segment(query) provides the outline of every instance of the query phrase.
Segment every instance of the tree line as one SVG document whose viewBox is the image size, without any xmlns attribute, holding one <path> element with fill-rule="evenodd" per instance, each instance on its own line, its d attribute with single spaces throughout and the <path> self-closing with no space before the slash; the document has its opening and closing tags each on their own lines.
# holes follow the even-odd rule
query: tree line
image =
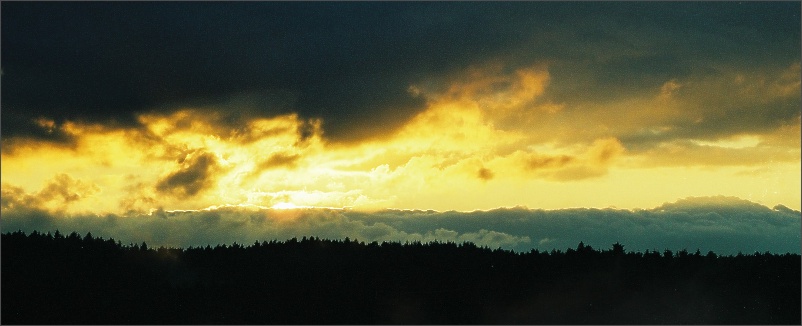
<svg viewBox="0 0 802 326">
<path fill-rule="evenodd" d="M 2 234 L 2 301 L 0 322 L 8 324 L 689 324 L 800 324 L 800 254 L 753 253 L 724 256 L 697 250 L 627 252 L 619 242 L 602 251 L 580 242 L 575 249 L 519 252 L 478 246 L 472 243 L 436 242 L 360 242 L 349 238 L 333 240 L 310 237 L 237 244 L 181 248 L 150 248 L 146 243 L 132 244 L 87 235 L 17 231 Z"/>
</svg>

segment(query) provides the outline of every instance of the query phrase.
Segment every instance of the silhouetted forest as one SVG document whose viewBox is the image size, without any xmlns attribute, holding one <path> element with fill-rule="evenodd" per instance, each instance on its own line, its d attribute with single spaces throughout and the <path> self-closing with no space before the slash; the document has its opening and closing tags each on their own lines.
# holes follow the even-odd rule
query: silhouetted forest
<svg viewBox="0 0 802 326">
<path fill-rule="evenodd" d="M 733 256 L 718 256 L 712 252 L 665 251 L 627 252 L 622 244 L 614 243 L 611 249 L 598 250 L 582 244 L 564 251 L 514 253 L 506 250 L 483 248 L 470 243 L 365 243 L 349 240 L 327 240 L 316 238 L 185 248 L 148 248 L 145 243 L 124 245 L 112 239 L 95 238 L 91 235 L 26 233 L 18 232 L 2 234 L 2 324 L 466 324 L 800 324 L 800 254 L 757 253 Z"/>
</svg>

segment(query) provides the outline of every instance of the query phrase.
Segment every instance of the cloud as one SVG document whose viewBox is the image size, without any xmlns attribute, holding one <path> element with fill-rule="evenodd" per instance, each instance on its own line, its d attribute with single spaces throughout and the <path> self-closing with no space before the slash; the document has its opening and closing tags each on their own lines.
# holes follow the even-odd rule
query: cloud
<svg viewBox="0 0 802 326">
<path fill-rule="evenodd" d="M 759 143 L 753 145 L 747 144 L 742 147 L 731 147 L 723 141 L 706 143 L 687 141 L 662 142 L 660 145 L 637 154 L 642 158 L 642 166 L 652 167 L 658 166 L 759 166 L 779 162 L 798 162 L 800 158 L 800 148 L 770 146 Z"/>
<path fill-rule="evenodd" d="M 2 144 L 0 150 L 3 153 L 11 154 L 16 148 L 28 145 L 32 142 L 45 142 L 63 147 L 69 147 L 74 146 L 75 140 L 73 136 L 63 130 L 62 126 L 51 120 L 41 117 L 37 118 L 24 113 L 19 113 L 12 110 L 2 110 L 2 128 L 10 128 L 7 130 L 3 131 Z M 13 139 L 5 136 L 10 135 L 16 136 Z"/>
<path fill-rule="evenodd" d="M 295 166 L 300 157 L 299 155 L 293 154 L 278 153 L 271 156 L 266 160 L 258 164 L 258 170 L 269 169 L 279 167 L 291 167 Z"/>
<path fill-rule="evenodd" d="M 182 167 L 178 170 L 170 173 L 158 182 L 155 187 L 158 192 L 175 195 L 179 198 L 186 198 L 191 197 L 208 188 L 212 185 L 218 165 L 213 154 L 207 153 L 193 153 L 187 158 L 181 160 Z"/>
<path fill-rule="evenodd" d="M 635 150 L 652 147 L 664 142 L 693 139 L 713 141 L 747 134 L 756 135 L 767 135 L 796 122 L 799 118 L 800 95 L 799 62 L 796 61 L 785 67 L 774 68 L 760 67 L 749 69 L 745 67 L 734 67 L 712 74 L 690 76 L 683 80 L 673 80 L 666 82 L 659 96 L 651 103 L 643 103 L 644 106 L 657 106 L 665 108 L 655 118 L 650 127 L 655 129 L 643 128 L 620 134 L 621 139 L 626 146 Z M 672 90 L 670 97 L 665 94 L 665 87 L 676 84 L 683 85 Z"/>
<path fill-rule="evenodd" d="M 300 209 L 288 210 L 266 209 L 253 206 L 224 206 L 204 210 L 182 211 L 155 210 L 150 213 L 58 216 L 45 211 L 32 209 L 21 200 L 18 193 L 4 188 L 1 225 L 3 230 L 89 232 L 97 236 L 112 237 L 126 243 L 148 242 L 150 246 L 193 246 L 236 242 L 246 244 L 264 240 L 311 236 L 335 239 L 349 238 L 367 242 L 376 241 L 468 241 L 493 248 L 500 247 L 519 251 L 573 248 L 581 241 L 596 248 L 608 248 L 615 242 L 623 243 L 632 251 L 679 249 L 714 251 L 720 254 L 729 254 L 771 251 L 775 253 L 800 252 L 800 223 L 802 213 L 779 206 L 772 209 L 748 201 L 730 197 L 688 198 L 647 210 L 584 209 L 537 210 L 520 207 L 468 212 L 445 211 L 391 210 L 368 212 L 333 209 Z"/>
<path fill-rule="evenodd" d="M 623 153 L 625 149 L 621 143 L 617 139 L 613 138 L 609 138 L 605 139 L 599 139 L 595 140 L 590 151 L 592 156 L 593 160 L 599 164 L 607 164 L 622 153 Z"/>
<path fill-rule="evenodd" d="M 535 170 L 543 168 L 562 167 L 574 161 L 575 157 L 570 156 L 566 155 L 552 156 L 543 156 L 535 154 L 530 157 L 527 163 L 528 163 L 527 167 L 531 169 Z"/>
<path fill-rule="evenodd" d="M 559 181 L 573 181 L 599 177 L 608 173 L 608 167 L 626 150 L 616 138 L 595 139 L 590 145 L 576 146 L 571 154 L 544 154 L 535 152 L 525 153 L 520 151 L 507 156 L 512 159 L 522 161 L 525 170 L 540 178 Z"/>
<path fill-rule="evenodd" d="M 18 207 L 36 207 L 39 203 L 35 196 L 33 196 L 26 194 L 24 189 L 10 185 L 4 183 L 1 189 L 2 191 L 2 196 L 0 196 L 0 201 L 2 209 L 15 209 Z"/>
<path fill-rule="evenodd" d="M 228 204 L 321 206 L 372 209 L 391 207 L 471 210 L 521 204 L 552 208 L 654 205 L 660 198 L 723 193 L 795 207 L 800 195 L 793 181 L 799 160 L 799 3 L 299 3 L 146 3 L 13 3 L 3 3 L 3 147 L 3 182 L 34 195 L 59 172 L 97 186 L 102 196 L 51 196 L 71 212 L 120 213 L 153 209 L 193 209 Z M 733 148 L 740 138 L 755 140 L 757 144 Z M 749 169 L 774 178 L 770 184 Z"/>
<path fill-rule="evenodd" d="M 35 210 L 48 210 L 56 212 L 63 212 L 77 202 L 93 196 L 100 191 L 99 187 L 93 183 L 88 183 L 81 180 L 77 180 L 67 174 L 61 173 L 49 180 L 41 190 L 35 193 L 31 194 L 26 193 L 24 189 L 5 183 L 2 186 L 3 199 L 2 204 L 3 209 L 13 209 L 19 207 Z"/>
<path fill-rule="evenodd" d="M 75 180 L 66 174 L 60 174 L 55 177 L 53 181 L 49 184 L 37 194 L 38 199 L 42 201 L 48 201 L 58 197 L 67 203 L 78 200 L 82 197 L 94 194 L 98 191 L 97 185 L 92 184 L 88 185 L 78 180 Z"/>
<path fill-rule="evenodd" d="M 477 177 L 481 179 L 482 180 L 486 180 L 484 181 L 490 180 L 494 177 L 494 173 L 490 170 L 486 168 L 483 167 L 482 169 L 481 167 L 477 173 Z"/>
<path fill-rule="evenodd" d="M 2 137 L 66 138 L 31 122 L 43 116 L 59 125 L 69 120 L 141 128 L 137 116 L 155 110 L 168 114 L 189 107 L 216 107 L 234 116 L 243 109 L 251 119 L 296 113 L 304 120 L 319 118 L 327 138 L 338 141 L 361 140 L 382 136 L 399 128 L 426 108 L 426 99 L 409 90 L 411 86 L 451 78 L 473 65 L 502 62 L 530 86 L 513 90 L 518 99 L 541 92 L 542 76 L 525 72 L 535 62 L 549 62 L 551 71 L 544 99 L 572 107 L 587 101 L 606 103 L 643 94 L 673 79 L 684 86 L 676 92 L 694 88 L 690 76 L 710 74 L 729 67 L 771 69 L 799 62 L 799 24 L 797 3 L 447 3 L 264 3 L 147 3 L 9 3 L 3 5 L 3 102 Z M 781 112 L 766 119 L 768 123 L 782 117 Z"/>
<path fill-rule="evenodd" d="M 650 151 L 632 150 L 613 136 L 557 141 L 543 140 L 537 128 L 499 125 L 474 99 L 455 102 L 433 100 L 429 107 L 393 136 L 356 145 L 326 143 L 318 127 L 294 114 L 230 124 L 225 115 L 204 109 L 187 109 L 167 114 L 150 113 L 139 117 L 144 129 L 116 129 L 94 124 L 67 123 L 63 126 L 76 140 L 72 149 L 31 142 L 11 154 L 3 153 L 3 184 L 22 188 L 29 194 L 40 192 L 53 176 L 64 172 L 77 180 L 96 185 L 103 196 L 85 196 L 67 203 L 63 197 L 52 197 L 52 206 L 59 202 L 71 213 L 84 212 L 123 214 L 130 210 L 147 212 L 150 208 L 179 209 L 198 209 L 215 205 L 248 204 L 270 207 L 277 204 L 325 207 L 349 207 L 372 210 L 390 207 L 472 210 L 522 204 L 547 208 L 574 207 L 641 207 L 655 204 L 664 197 L 728 194 L 772 204 L 781 203 L 794 207 L 799 193 L 788 173 L 797 172 L 799 125 L 788 124 L 768 135 L 746 135 L 719 141 L 695 140 L 662 145 Z M 516 90 L 520 82 L 516 70 L 496 77 L 511 81 L 503 87 Z M 312 133 L 304 137 L 299 131 L 311 124 Z M 703 171 L 694 168 L 702 162 L 711 168 Z M 747 169 L 762 171 L 762 175 L 743 173 Z M 662 185 L 660 189 L 646 190 L 651 183 Z M 528 112 L 526 103 L 513 112 Z M 716 186 L 723 183 L 732 184 L 725 189 Z M 534 114 L 553 114 L 534 110 Z"/>
</svg>

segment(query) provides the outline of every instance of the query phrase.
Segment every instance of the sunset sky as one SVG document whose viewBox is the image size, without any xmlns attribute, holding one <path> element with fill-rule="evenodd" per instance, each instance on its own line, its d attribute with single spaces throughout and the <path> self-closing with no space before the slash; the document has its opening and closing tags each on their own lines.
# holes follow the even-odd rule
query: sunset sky
<svg viewBox="0 0 802 326">
<path fill-rule="evenodd" d="M 416 3 L 130 2 L 126 3 L 2 2 L 2 208 L 4 228 L 70 227 L 121 237 L 113 232 L 167 244 L 196 243 L 158 237 L 146 228 L 115 229 L 109 225 L 166 214 L 264 212 L 265 216 L 293 219 L 292 214 L 333 214 L 349 223 L 378 224 L 366 216 L 394 213 L 394 220 L 407 221 L 412 213 L 469 215 L 470 211 L 552 213 L 585 211 L 635 215 L 688 205 L 747 207 L 767 216 L 786 216 L 788 246 L 798 252 L 802 178 L 800 152 L 800 2 L 655 2 Z M 496 230 L 489 224 L 459 232 L 459 226 L 407 229 L 387 221 L 396 233 L 354 233 L 364 239 L 410 239 L 446 238 L 533 248 L 560 237 Z M 326 228 L 311 218 L 294 233 L 266 225 L 254 237 L 333 232 L 332 236 L 355 236 Z M 204 228 L 205 240 L 224 241 L 235 238 L 217 237 Z M 196 231 L 183 231 L 185 240 L 199 235 Z"/>
</svg>

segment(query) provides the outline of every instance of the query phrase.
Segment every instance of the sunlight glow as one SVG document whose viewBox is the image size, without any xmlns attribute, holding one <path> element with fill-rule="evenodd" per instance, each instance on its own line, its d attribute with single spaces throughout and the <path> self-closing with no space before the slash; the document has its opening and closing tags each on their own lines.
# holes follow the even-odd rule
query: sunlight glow
<svg viewBox="0 0 802 326">
<path fill-rule="evenodd" d="M 273 209 L 294 209 L 303 208 L 292 203 L 284 202 L 280 202 L 270 207 Z"/>
<path fill-rule="evenodd" d="M 122 129 L 67 121 L 60 126 L 49 120 L 39 119 L 36 123 L 50 129 L 58 128 L 76 138 L 75 148 L 59 147 L 26 139 L 14 144 L 15 152 L 2 152 L 3 194 L 47 210 L 67 214 L 91 211 L 97 214 L 201 209 L 221 205 L 252 205 L 280 210 L 329 207 L 371 211 L 388 208 L 454 210 L 467 211 L 518 205 L 541 208 L 588 207 L 651 207 L 664 201 L 690 196 L 725 195 L 754 198 L 769 206 L 780 204 L 799 210 L 799 180 L 789 182 L 776 176 L 799 176 L 799 119 L 770 133 L 733 135 L 714 141 L 680 138 L 654 142 L 644 149 L 636 149 L 638 140 L 626 140 L 625 136 L 668 137 L 676 132 L 669 122 L 682 112 L 674 101 L 675 93 L 693 86 L 672 87 L 668 100 L 665 88 L 629 101 L 579 106 L 582 110 L 567 108 L 564 103 L 537 102 L 549 86 L 550 76 L 546 65 L 506 73 L 497 66 L 473 68 L 439 92 L 416 85 L 415 92 L 427 98 L 427 107 L 387 137 L 348 144 L 331 144 L 324 139 L 320 120 L 303 120 L 296 113 L 267 118 L 249 118 L 236 125 L 208 108 L 187 108 L 168 114 L 149 113 L 138 117 L 143 129 Z M 649 107 L 653 109 L 632 111 L 632 107 Z"/>
</svg>

